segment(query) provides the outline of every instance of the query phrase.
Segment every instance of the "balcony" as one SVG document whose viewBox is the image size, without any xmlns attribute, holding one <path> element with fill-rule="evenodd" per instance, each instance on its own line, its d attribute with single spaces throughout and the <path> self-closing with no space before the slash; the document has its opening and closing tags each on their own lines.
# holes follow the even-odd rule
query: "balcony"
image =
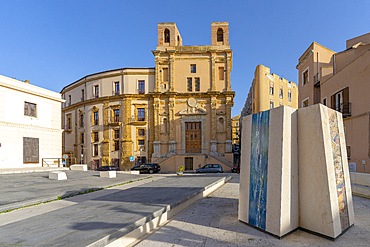
<svg viewBox="0 0 370 247">
<path fill-rule="evenodd" d="M 342 104 L 335 105 L 333 109 L 342 113 L 343 117 L 343 118 L 350 117 L 351 115 L 351 104 L 350 102 L 346 102 L 344 103 L 340 103 Z"/>
<path fill-rule="evenodd" d="M 109 120 L 108 124 L 113 125 L 119 125 L 121 123 L 120 118 L 119 116 L 113 116 L 109 118 Z"/>
<path fill-rule="evenodd" d="M 147 121 L 145 117 L 130 117 L 132 118 L 128 118 L 128 124 L 137 125 L 143 125 L 147 124 Z"/>
</svg>

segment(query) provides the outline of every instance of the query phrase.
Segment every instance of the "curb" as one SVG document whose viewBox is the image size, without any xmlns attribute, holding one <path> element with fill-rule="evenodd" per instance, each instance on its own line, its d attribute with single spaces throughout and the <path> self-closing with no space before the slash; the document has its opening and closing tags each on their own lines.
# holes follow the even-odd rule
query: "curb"
<svg viewBox="0 0 370 247">
<path fill-rule="evenodd" d="M 140 241 L 143 236 L 158 228 L 166 223 L 170 219 L 177 214 L 198 200 L 203 198 L 207 196 L 222 186 L 226 183 L 233 177 L 229 176 L 224 177 L 193 194 L 171 205 L 168 205 L 157 211 L 152 214 L 151 216 L 145 217 L 137 221 L 129 227 L 123 228 L 101 239 L 96 241 L 87 247 L 95 247 L 106 246 L 111 247 L 132 246 Z"/>
</svg>

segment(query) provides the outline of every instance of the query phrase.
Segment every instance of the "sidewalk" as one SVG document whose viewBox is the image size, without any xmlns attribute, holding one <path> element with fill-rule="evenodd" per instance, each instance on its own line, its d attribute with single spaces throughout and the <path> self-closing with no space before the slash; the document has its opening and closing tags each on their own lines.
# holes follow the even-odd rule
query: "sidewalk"
<svg viewBox="0 0 370 247">
<path fill-rule="evenodd" d="M 163 247 L 184 246 L 201 246 L 205 247 L 230 246 L 298 246 L 306 247 L 311 246 L 361 246 L 365 247 L 370 245 L 370 199 L 353 196 L 356 223 L 346 232 L 334 241 L 329 240 L 300 230 L 298 230 L 288 235 L 281 240 L 259 231 L 243 223 L 238 221 L 238 207 L 239 177 L 233 174 L 233 179 L 206 198 L 202 199 L 190 206 L 172 219 L 164 226 L 155 231 L 136 245 L 138 247 L 148 247 L 159 246 Z"/>
<path fill-rule="evenodd" d="M 200 175 L 190 174 L 179 176 L 173 174 L 155 174 L 147 179 L 116 186 L 91 193 L 84 194 L 31 207 L 26 207 L 6 213 L 0 214 L 0 246 L 104 246 L 113 244 L 115 246 L 125 246 L 140 237 L 145 233 L 153 229 L 187 206 L 191 202 L 209 194 L 228 180 L 229 174 Z M 74 186 L 83 186 L 95 187 L 97 183 L 106 181 L 110 183 L 117 182 L 117 179 L 100 178 L 88 172 L 82 172 L 70 171 L 68 180 L 57 181 L 48 179 L 45 173 L 14 174 L 0 175 L 0 180 L 3 186 L 0 199 L 6 205 L 10 203 L 3 199 L 4 194 L 11 199 L 13 194 L 19 192 L 24 194 L 15 194 L 15 198 L 21 199 L 28 194 L 41 195 L 59 188 L 70 191 L 62 186 L 69 180 Z M 136 175 L 143 177 L 147 175 Z"/>
</svg>

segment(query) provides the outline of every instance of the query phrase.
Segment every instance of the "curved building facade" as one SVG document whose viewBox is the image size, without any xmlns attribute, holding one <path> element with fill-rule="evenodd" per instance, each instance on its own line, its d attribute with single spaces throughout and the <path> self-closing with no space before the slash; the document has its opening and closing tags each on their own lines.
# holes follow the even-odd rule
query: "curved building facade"
<svg viewBox="0 0 370 247">
<path fill-rule="evenodd" d="M 184 166 L 185 170 L 192 170 L 208 163 L 220 163 L 226 170 L 232 167 L 232 151 L 231 110 L 235 93 L 231 89 L 230 73 L 232 66 L 232 52 L 229 45 L 228 22 L 214 22 L 211 26 L 211 46 L 183 46 L 181 36 L 175 23 L 158 23 L 158 45 L 153 52 L 155 63 L 155 68 L 126 68 L 102 72 L 87 76 L 65 87 L 61 92 L 66 101 L 62 111 L 64 127 L 63 152 L 70 157 L 69 163 L 87 163 L 91 170 L 103 165 L 119 166 L 121 170 L 126 170 L 139 163 L 152 162 L 160 163 L 163 171 L 176 171 L 180 166 Z"/>
</svg>

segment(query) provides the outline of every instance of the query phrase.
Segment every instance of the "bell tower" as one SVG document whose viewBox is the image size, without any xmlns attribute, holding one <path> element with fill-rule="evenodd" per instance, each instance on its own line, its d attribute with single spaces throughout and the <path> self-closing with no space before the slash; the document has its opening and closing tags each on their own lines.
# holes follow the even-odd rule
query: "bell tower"
<svg viewBox="0 0 370 247">
<path fill-rule="evenodd" d="M 212 22 L 211 27 L 211 38 L 212 46 L 225 46 L 229 47 L 229 29 L 228 22 Z"/>
<path fill-rule="evenodd" d="M 158 26 L 158 47 L 169 47 L 182 46 L 182 39 L 180 34 L 177 28 L 176 23 L 168 22 L 164 22 L 166 23 L 159 23 Z"/>
</svg>

